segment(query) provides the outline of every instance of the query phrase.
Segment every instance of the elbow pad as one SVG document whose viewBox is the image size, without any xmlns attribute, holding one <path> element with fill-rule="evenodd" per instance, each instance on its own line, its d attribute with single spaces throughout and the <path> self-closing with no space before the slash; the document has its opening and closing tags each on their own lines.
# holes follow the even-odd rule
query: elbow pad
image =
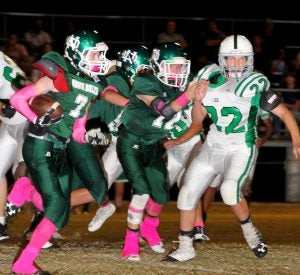
<svg viewBox="0 0 300 275">
<path fill-rule="evenodd" d="M 269 90 L 262 93 L 260 99 L 260 108 L 264 110 L 269 112 L 278 106 L 281 102 L 281 97 L 272 90 Z"/>
<path fill-rule="evenodd" d="M 175 113 L 176 115 L 176 111 L 172 108 L 171 103 L 172 102 L 165 102 L 162 98 L 158 97 L 156 97 L 151 103 L 150 105 L 153 110 L 158 114 L 163 116 L 168 119 L 172 118 Z"/>
</svg>

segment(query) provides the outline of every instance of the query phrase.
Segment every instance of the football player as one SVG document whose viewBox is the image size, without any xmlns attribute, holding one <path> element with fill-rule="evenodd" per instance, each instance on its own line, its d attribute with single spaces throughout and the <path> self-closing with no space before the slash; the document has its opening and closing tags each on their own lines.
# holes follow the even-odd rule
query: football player
<svg viewBox="0 0 300 275">
<path fill-rule="evenodd" d="M 28 201 L 33 202 L 36 207 L 44 210 L 45 215 L 34 231 L 29 242 L 12 266 L 12 272 L 30 274 L 40 271 L 34 263 L 44 243 L 48 241 L 57 230 L 65 226 L 68 220 L 70 211 L 70 191 L 69 170 L 66 155 L 66 147 L 72 132 L 76 134 L 76 129 L 86 115 L 90 104 L 99 96 L 115 104 L 124 105 L 124 98 L 117 93 L 113 87 L 107 85 L 103 77 L 109 69 L 110 61 L 106 58 L 107 46 L 103 41 L 97 31 L 80 29 L 67 37 L 64 56 L 54 51 L 43 55 L 41 59 L 37 61 L 35 66 L 43 72 L 41 78 L 35 83 L 17 91 L 10 99 L 11 104 L 30 121 L 29 132 L 25 139 L 23 147 L 23 156 L 26 163 L 34 185 L 25 177 L 15 182 L 14 186 L 8 197 L 9 205 L 12 212 L 14 207 L 19 207 Z M 46 93 L 56 99 L 63 108 L 64 112 L 62 119 L 54 124 L 51 124 L 51 111 L 39 117 L 31 110 L 28 101 L 34 96 Z M 99 136 L 83 131 L 79 128 L 78 134 L 82 134 L 82 143 L 92 142 Z M 98 199 L 106 199 L 101 193 Z"/>
<path fill-rule="evenodd" d="M 220 189 L 221 195 L 225 204 L 230 205 L 233 212 L 241 226 L 245 240 L 254 253 L 256 257 L 263 257 L 267 254 L 268 248 L 261 233 L 252 222 L 247 202 L 240 191 L 255 158 L 256 127 L 256 119 L 259 108 L 274 113 L 284 121 L 291 135 L 294 155 L 298 159 L 300 155 L 300 138 L 298 126 L 292 114 L 281 102 L 280 98 L 271 90 L 269 81 L 263 74 L 253 72 L 253 47 L 247 38 L 241 35 L 231 35 L 223 40 L 219 49 L 219 67 L 207 77 L 202 77 L 207 67 L 200 70 L 196 77 L 200 85 L 205 88 L 203 93 L 196 93 L 192 113 L 193 121 L 200 123 L 208 113 L 212 121 L 208 134 L 200 152 L 192 161 L 184 177 L 184 183 L 179 193 L 177 205 L 180 210 L 180 223 L 179 248 L 169 254 L 166 259 L 172 261 L 186 261 L 195 257 L 195 251 L 193 245 L 193 224 L 196 214 L 196 206 L 207 187 L 211 184 L 212 179 L 218 174 L 223 174 L 223 179 Z"/>
<path fill-rule="evenodd" d="M 122 254 L 122 258 L 132 261 L 140 261 L 139 242 L 139 231 L 141 231 L 141 236 L 146 238 L 150 246 L 156 246 L 163 252 L 164 248 L 157 230 L 159 223 L 158 217 L 164 205 L 168 199 L 167 172 L 162 150 L 161 139 L 166 137 L 174 122 L 178 120 L 174 115 L 189 103 L 193 99 L 198 86 L 195 81 L 190 82 L 186 90 L 182 91 L 186 86 L 190 72 L 190 61 L 186 59 L 186 55 L 180 45 L 175 43 L 164 43 L 153 49 L 150 63 L 153 69 L 154 75 L 151 70 L 144 71 L 141 75 L 135 75 L 133 87 L 130 93 L 130 101 L 124 111 L 122 118 L 123 126 L 120 131 L 117 143 L 117 151 L 119 159 L 132 188 L 132 198 L 129 205 L 127 220 L 127 229 Z M 146 215 L 142 223 L 142 221 L 146 209 Z"/>
<path fill-rule="evenodd" d="M 7 231 L 5 217 L 5 207 L 7 192 L 7 180 L 6 175 L 11 166 L 14 173 L 18 167 L 19 172 L 22 165 L 22 171 L 19 176 L 26 175 L 26 167 L 23 160 L 22 153 L 22 148 L 25 132 L 24 134 L 27 124 L 27 119 L 14 109 L 9 103 L 10 97 L 14 94 L 16 89 L 20 88 L 26 84 L 27 78 L 24 72 L 18 67 L 14 61 L 0 51 L 0 128 L 0 206 L 0 241 L 4 240 L 9 238 Z"/>
</svg>

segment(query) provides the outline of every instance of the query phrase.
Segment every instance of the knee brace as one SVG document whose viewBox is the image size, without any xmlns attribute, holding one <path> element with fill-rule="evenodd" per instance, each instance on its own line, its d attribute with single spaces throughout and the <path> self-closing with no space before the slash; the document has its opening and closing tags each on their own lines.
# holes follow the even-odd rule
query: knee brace
<svg viewBox="0 0 300 275">
<path fill-rule="evenodd" d="M 127 221 L 130 223 L 135 224 L 137 225 L 141 223 L 146 205 L 149 199 L 149 194 L 145 194 L 143 195 L 133 195 L 132 199 L 128 208 L 128 212 Z"/>
<path fill-rule="evenodd" d="M 225 180 L 222 184 L 220 188 L 220 193 L 222 197 L 224 203 L 228 205 L 234 205 L 240 202 L 241 200 L 241 193 L 239 189 L 238 191 L 238 185 L 236 181 L 230 180 Z"/>
</svg>

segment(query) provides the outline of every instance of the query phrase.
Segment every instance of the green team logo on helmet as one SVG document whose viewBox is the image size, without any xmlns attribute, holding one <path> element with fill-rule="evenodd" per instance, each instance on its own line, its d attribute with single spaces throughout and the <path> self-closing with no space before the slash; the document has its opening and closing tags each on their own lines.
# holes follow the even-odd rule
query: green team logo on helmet
<svg viewBox="0 0 300 275">
<path fill-rule="evenodd" d="M 180 88 L 186 85 L 188 77 L 190 73 L 190 60 L 186 59 L 187 55 L 182 48 L 178 43 L 168 42 L 159 45 L 153 49 L 150 61 L 152 67 L 156 76 L 160 81 L 169 86 Z"/>
<path fill-rule="evenodd" d="M 117 65 L 118 71 L 125 75 L 129 80 L 131 80 L 140 72 L 146 69 L 150 69 L 150 55 L 149 51 L 147 47 L 140 45 L 136 45 L 138 46 L 132 46 L 128 48 L 122 50 L 118 52 L 117 61 Z"/>
<path fill-rule="evenodd" d="M 74 32 L 74 33 L 67 37 L 66 41 L 65 50 L 65 56 L 72 66 L 81 71 L 88 76 L 93 77 L 99 75 L 104 75 L 108 72 L 110 65 L 110 61 L 106 57 L 106 53 L 109 47 L 103 41 L 97 31 L 93 30 L 85 30 L 81 29 Z"/>
</svg>

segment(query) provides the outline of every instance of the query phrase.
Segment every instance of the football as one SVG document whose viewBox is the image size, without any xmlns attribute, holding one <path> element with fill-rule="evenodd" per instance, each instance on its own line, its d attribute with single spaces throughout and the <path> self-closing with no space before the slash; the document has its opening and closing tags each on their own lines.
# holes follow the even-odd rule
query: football
<svg viewBox="0 0 300 275">
<path fill-rule="evenodd" d="M 64 112 L 59 102 L 58 102 L 53 98 L 52 97 L 45 94 L 43 94 L 32 98 L 29 102 L 29 104 L 31 108 L 38 116 L 42 116 L 53 108 L 55 110 L 54 111 L 51 115 L 51 122 L 53 123 L 57 122 L 63 117 L 64 113 Z"/>
</svg>

